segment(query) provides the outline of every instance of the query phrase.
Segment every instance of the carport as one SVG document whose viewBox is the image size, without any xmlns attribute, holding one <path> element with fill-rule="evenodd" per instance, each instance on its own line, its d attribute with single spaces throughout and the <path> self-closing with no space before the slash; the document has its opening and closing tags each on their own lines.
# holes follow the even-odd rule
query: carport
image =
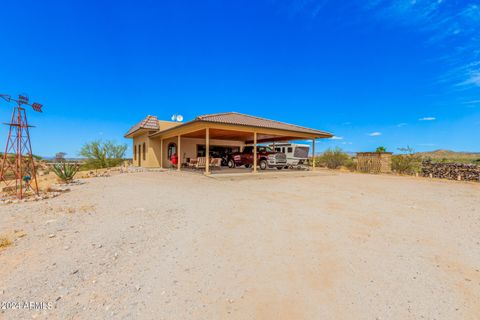
<svg viewBox="0 0 480 320">
<path fill-rule="evenodd" d="M 308 140 L 312 141 L 312 155 L 315 155 L 315 143 L 316 139 L 328 138 L 333 137 L 331 133 L 268 119 L 243 114 L 234 112 L 227 113 L 223 113 L 199 116 L 193 120 L 164 130 L 159 130 L 148 135 L 149 141 L 149 148 L 154 154 L 155 159 L 158 159 L 159 167 L 163 168 L 168 158 L 167 154 L 173 142 L 176 144 L 175 151 L 178 156 L 178 171 L 182 171 L 182 165 L 186 159 L 182 159 L 185 153 L 182 149 L 182 145 L 186 145 L 191 148 L 192 141 L 204 141 L 206 151 L 210 150 L 211 143 L 214 141 L 218 144 L 223 142 L 240 147 L 246 145 L 254 145 L 253 169 L 251 173 L 257 173 L 257 144 L 271 142 L 282 142 L 296 140 Z M 204 168 L 204 174 L 209 175 L 211 171 L 208 165 Z M 206 152 L 206 164 L 210 163 L 210 153 Z"/>
</svg>

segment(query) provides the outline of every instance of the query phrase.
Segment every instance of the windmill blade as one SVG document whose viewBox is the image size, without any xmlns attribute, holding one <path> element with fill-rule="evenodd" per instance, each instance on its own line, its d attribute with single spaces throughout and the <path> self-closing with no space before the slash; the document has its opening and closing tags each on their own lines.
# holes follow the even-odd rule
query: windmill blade
<svg viewBox="0 0 480 320">
<path fill-rule="evenodd" d="M 36 102 L 31 105 L 34 110 L 38 112 L 42 112 L 42 109 L 43 105 L 39 103 Z"/>
<path fill-rule="evenodd" d="M 4 99 L 5 101 L 10 102 L 11 98 L 11 96 L 9 95 L 4 94 L 0 94 L 0 98 Z"/>
</svg>

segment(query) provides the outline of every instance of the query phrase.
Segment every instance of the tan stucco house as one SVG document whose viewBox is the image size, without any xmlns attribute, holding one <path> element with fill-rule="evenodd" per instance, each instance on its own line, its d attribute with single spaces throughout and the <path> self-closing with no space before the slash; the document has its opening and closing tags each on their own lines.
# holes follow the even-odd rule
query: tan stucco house
<svg viewBox="0 0 480 320">
<path fill-rule="evenodd" d="M 172 153 L 177 153 L 179 163 L 186 163 L 190 159 L 195 159 L 200 156 L 206 157 L 208 162 L 209 153 L 205 151 L 217 148 L 230 151 L 241 151 L 245 145 L 257 145 L 257 143 L 276 142 L 294 140 L 303 140 L 310 139 L 313 143 L 316 139 L 332 137 L 332 134 L 327 132 L 286 123 L 234 112 L 228 112 L 198 116 L 194 120 L 184 123 L 158 120 L 156 116 L 149 116 L 134 126 L 124 136 L 133 140 L 133 164 L 140 167 L 151 168 L 160 168 L 167 167 Z M 209 169 L 206 165 L 205 174 L 209 174 Z M 253 165 L 253 172 L 256 172 L 256 165 Z M 182 170 L 180 165 L 177 170 Z M 314 152 L 314 142 L 312 152 Z"/>
</svg>

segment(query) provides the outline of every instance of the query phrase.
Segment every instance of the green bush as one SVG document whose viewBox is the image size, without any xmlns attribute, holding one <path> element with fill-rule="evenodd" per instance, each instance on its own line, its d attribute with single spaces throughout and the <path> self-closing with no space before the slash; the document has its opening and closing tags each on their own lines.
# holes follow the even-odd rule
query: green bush
<svg viewBox="0 0 480 320">
<path fill-rule="evenodd" d="M 357 166 L 357 163 L 354 158 L 349 158 L 348 161 L 347 159 L 343 165 L 345 167 L 350 171 L 352 172 L 356 170 Z"/>
<path fill-rule="evenodd" d="M 375 152 L 379 153 L 383 153 L 386 152 L 386 148 L 384 146 L 381 146 L 377 147 Z"/>
<path fill-rule="evenodd" d="M 321 156 L 316 158 L 316 163 L 320 165 L 321 166 L 326 166 L 327 168 L 334 169 L 338 168 L 346 163 L 350 158 L 341 148 L 337 147 L 333 149 L 330 148 L 325 151 Z"/>
<path fill-rule="evenodd" d="M 422 160 L 420 156 L 416 155 L 413 149 L 409 147 L 404 148 L 399 148 L 399 150 L 404 153 L 402 154 L 392 156 L 392 171 L 402 174 L 413 174 L 418 173 L 421 169 L 421 162 Z"/>
<path fill-rule="evenodd" d="M 67 163 L 63 163 L 55 164 L 52 168 L 53 172 L 58 176 L 56 177 L 60 178 L 63 182 L 67 183 L 73 180 L 73 179 L 75 175 L 78 171 L 79 169 L 79 165 L 75 164 Z"/>
<path fill-rule="evenodd" d="M 86 158 L 85 169 L 97 169 L 113 167 L 118 166 L 123 162 L 123 158 L 125 154 L 127 148 L 127 144 L 118 144 L 118 145 L 111 141 L 104 142 L 98 140 L 85 144 L 82 148 L 79 154 Z"/>
</svg>

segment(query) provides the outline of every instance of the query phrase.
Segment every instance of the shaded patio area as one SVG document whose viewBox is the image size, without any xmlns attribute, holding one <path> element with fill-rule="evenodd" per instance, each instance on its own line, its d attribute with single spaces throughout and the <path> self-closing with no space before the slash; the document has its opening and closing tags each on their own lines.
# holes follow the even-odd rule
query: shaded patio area
<svg viewBox="0 0 480 320">
<path fill-rule="evenodd" d="M 226 166 L 219 169 L 214 169 L 210 168 L 210 175 L 226 175 L 239 174 L 252 173 L 254 172 L 253 168 L 238 167 L 232 168 Z M 265 170 L 257 170 L 256 173 L 260 174 L 279 173 L 302 172 L 308 172 L 313 171 L 311 167 L 307 167 L 304 169 L 294 169 L 290 168 L 286 169 L 278 170 L 275 168 L 269 168 Z M 204 174 L 205 170 L 203 169 L 195 169 L 187 167 L 183 167 L 180 171 Z M 176 170 L 175 168 L 171 170 Z"/>
</svg>

